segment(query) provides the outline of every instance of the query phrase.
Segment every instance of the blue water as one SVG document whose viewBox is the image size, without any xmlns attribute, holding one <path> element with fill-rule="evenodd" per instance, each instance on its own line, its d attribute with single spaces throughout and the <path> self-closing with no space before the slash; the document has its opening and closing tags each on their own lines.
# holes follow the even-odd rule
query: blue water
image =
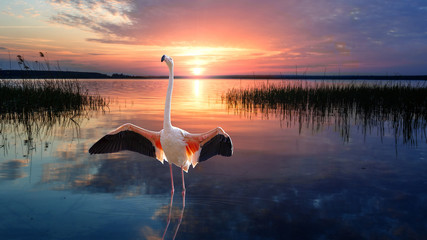
<svg viewBox="0 0 427 240">
<path fill-rule="evenodd" d="M 427 143 L 421 138 L 416 145 L 401 144 L 389 130 L 381 137 L 374 128 L 367 136 L 356 126 L 352 126 L 349 140 L 345 142 L 333 125 L 323 126 L 318 132 L 308 128 L 299 129 L 298 124 L 286 124 L 277 117 L 236 112 L 221 101 L 221 95 L 227 88 L 250 86 L 254 81 L 224 80 L 175 80 L 171 123 L 190 132 L 202 132 L 218 126 L 222 126 L 233 139 L 234 155 L 228 158 L 218 156 L 200 164 L 185 174 L 186 188 L 185 209 L 183 205 L 180 169 L 174 167 L 175 192 L 172 207 L 169 166 L 151 158 L 131 152 L 97 155 L 88 155 L 88 149 L 93 143 L 109 131 L 128 121 L 148 129 L 158 131 L 162 126 L 164 100 L 167 84 L 167 80 L 90 80 L 83 83 L 92 90 L 110 98 L 110 107 L 104 111 L 91 112 L 76 119 L 78 126 L 69 122 L 34 123 L 38 130 L 33 132 L 32 141 L 28 142 L 28 134 L 22 124 L 3 121 L 1 125 L 0 154 L 0 239 L 162 239 L 163 233 L 167 239 L 185 239 L 427 239 Z"/>
</svg>

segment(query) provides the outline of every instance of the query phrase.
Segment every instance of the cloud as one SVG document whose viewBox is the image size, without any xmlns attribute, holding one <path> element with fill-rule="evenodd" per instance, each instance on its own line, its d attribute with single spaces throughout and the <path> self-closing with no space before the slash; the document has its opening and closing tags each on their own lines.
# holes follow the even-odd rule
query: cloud
<svg viewBox="0 0 427 240">
<path fill-rule="evenodd" d="M 46 29 L 50 28 L 50 29 L 53 27 L 47 26 L 43 26 L 27 25 L 17 25 L 19 26 L 13 25 L 14 26 L 10 25 L 12 26 L 0 26 L 0 29 L 28 29 L 26 28 L 35 29 Z"/>
<path fill-rule="evenodd" d="M 99 56 L 106 55 L 108 54 L 98 53 L 88 53 L 88 55 Z"/>
<path fill-rule="evenodd" d="M 39 15 L 41 14 L 32 7 L 28 7 L 30 8 L 25 8 L 24 11 L 27 15 L 34 17 L 36 17 L 41 16 Z"/>
<path fill-rule="evenodd" d="M 5 15 L 14 16 L 16 15 L 10 11 L 3 10 L 1 13 Z"/>
<path fill-rule="evenodd" d="M 134 44 L 138 44 L 138 42 L 134 41 L 136 40 L 131 38 L 125 37 L 118 38 L 113 36 L 115 35 L 109 35 L 108 38 L 87 38 L 86 40 L 90 42 L 95 42 L 111 44 L 126 44 L 130 45 Z"/>
<path fill-rule="evenodd" d="M 206 1 L 202 3 L 190 1 L 127 1 L 113 4 L 108 1 L 51 0 L 52 4 L 57 6 L 57 13 L 51 17 L 51 21 L 58 23 L 90 30 L 99 34 L 104 41 L 122 43 L 121 37 L 131 39 L 134 44 L 165 44 L 196 43 L 201 45 L 222 42 L 228 45 L 241 45 L 242 41 L 236 39 L 245 35 L 249 37 L 254 33 L 265 34 L 259 26 L 263 23 L 268 27 L 268 19 L 262 20 L 263 16 L 255 14 L 254 9 L 242 9 L 242 5 L 220 1 Z M 266 5 L 251 1 L 261 7 Z M 264 7 L 264 12 L 269 12 L 268 8 Z"/>
<path fill-rule="evenodd" d="M 7 15 L 13 17 L 19 18 L 23 18 L 24 16 L 20 14 L 18 14 L 18 15 L 10 11 L 5 11 L 5 10 L 1 12 L 2 14 Z"/>
<path fill-rule="evenodd" d="M 30 6 L 33 4 L 26 1 L 5 1 L 5 3 L 0 4 L 2 8 L 3 11 L 1 11 L 2 14 L 7 15 L 12 17 L 21 18 L 28 17 L 26 16 L 36 17 L 40 16 L 40 12 L 34 9 L 35 8 Z"/>
<path fill-rule="evenodd" d="M 127 38 L 127 43 L 142 44 L 171 44 L 176 45 L 180 43 L 203 45 L 222 43 L 229 46 L 265 43 L 280 45 L 292 40 L 297 40 L 319 38 L 329 34 L 338 37 L 337 41 L 349 42 L 347 38 L 383 38 L 391 31 L 398 32 L 405 36 L 409 34 L 420 33 L 424 35 L 427 30 L 425 24 L 420 24 L 424 11 L 420 1 L 414 1 L 410 4 L 397 2 L 385 4 L 384 0 L 364 1 L 298 1 L 294 0 L 274 2 L 267 4 L 253 0 L 237 0 L 232 2 L 223 0 L 194 2 L 189 0 L 177 1 L 166 0 L 148 1 L 138 1 L 134 0 L 120 1 L 93 0 L 89 1 L 75 0 L 49 0 L 53 5 L 57 5 L 57 13 L 50 19 L 54 22 L 81 28 L 86 28 L 101 35 L 99 41 L 114 43 L 123 43 L 122 38 Z"/>
<path fill-rule="evenodd" d="M 121 1 L 95 0 L 48 0 L 56 11 L 50 18 L 52 22 L 82 29 L 95 33 L 95 37 L 88 38 L 87 41 L 111 44 L 153 46 L 157 49 L 176 47 L 203 48 L 218 47 L 248 49 L 256 49 L 255 53 L 240 55 L 251 60 L 258 58 L 260 67 L 267 64 L 271 57 L 263 57 L 267 53 L 274 52 L 276 57 L 283 61 L 294 61 L 289 65 L 343 65 L 347 63 L 358 62 L 358 64 L 347 64 L 362 67 L 364 62 L 368 65 L 378 62 L 390 62 L 390 57 L 410 59 L 425 62 L 427 57 L 418 55 L 426 50 L 425 43 L 427 39 L 427 25 L 424 20 L 427 7 L 423 0 L 403 1 L 369 0 L 351 0 L 347 1 L 335 0 L 301 1 L 296 0 L 263 2 L 255 0 L 208 0 L 200 1 L 184 0 L 180 1 L 168 0 L 150 0 L 146 1 L 130 0 Z M 276 63 L 275 67 L 283 66 L 283 63 Z"/>
<path fill-rule="evenodd" d="M 8 49 L 4 47 L 0 47 L 0 50 L 6 50 Z"/>
<path fill-rule="evenodd" d="M 112 36 L 117 38 L 117 31 L 120 27 L 131 26 L 133 22 L 128 15 L 131 10 L 130 1 L 113 1 L 101 0 L 97 1 L 93 0 L 89 1 L 77 0 L 50 0 L 50 2 L 57 12 L 50 18 L 50 22 L 62 24 L 73 27 L 84 29 L 95 32 L 108 39 Z"/>
</svg>

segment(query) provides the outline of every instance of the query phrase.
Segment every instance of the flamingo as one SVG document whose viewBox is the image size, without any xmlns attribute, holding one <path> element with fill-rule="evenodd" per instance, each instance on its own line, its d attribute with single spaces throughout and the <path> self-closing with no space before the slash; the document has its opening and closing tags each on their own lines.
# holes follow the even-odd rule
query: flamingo
<svg viewBox="0 0 427 240">
<path fill-rule="evenodd" d="M 171 193 L 173 197 L 174 189 L 172 167 L 172 163 L 181 169 L 183 196 L 185 195 L 184 170 L 187 174 L 190 165 L 194 167 L 200 162 L 205 161 L 214 156 L 219 155 L 228 157 L 233 155 L 233 145 L 230 137 L 220 126 L 204 133 L 193 134 L 171 125 L 171 100 L 173 88 L 174 76 L 174 61 L 170 56 L 163 55 L 160 62 L 165 62 L 169 70 L 169 80 L 165 102 L 163 128 L 161 131 L 151 131 L 129 123 L 124 124 L 108 133 L 94 144 L 89 150 L 90 154 L 112 153 L 127 150 L 137 152 L 150 157 L 155 158 L 163 164 L 165 159 L 169 163 L 171 179 Z"/>
</svg>

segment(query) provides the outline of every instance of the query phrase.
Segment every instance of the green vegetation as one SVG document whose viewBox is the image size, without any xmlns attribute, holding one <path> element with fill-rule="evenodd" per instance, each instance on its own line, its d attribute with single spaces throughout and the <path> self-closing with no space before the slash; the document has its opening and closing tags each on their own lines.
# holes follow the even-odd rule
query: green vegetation
<svg viewBox="0 0 427 240">
<path fill-rule="evenodd" d="M 21 80 L 0 80 L 0 114 L 7 113 L 50 111 L 55 112 L 70 111 L 68 110 L 79 111 L 86 109 L 95 109 L 106 106 L 107 103 L 103 97 L 89 95 L 87 90 L 85 90 L 77 80 L 59 80 L 55 79 L 51 80 L 32 80 L 25 79 Z"/>
<path fill-rule="evenodd" d="M 300 132 L 303 125 L 318 132 L 325 126 L 333 125 L 341 134 L 345 141 L 350 141 L 350 126 L 355 125 L 366 134 L 376 130 L 380 136 L 384 136 L 387 129 L 394 135 L 397 142 L 401 137 L 404 143 L 417 144 L 418 138 L 426 139 L 427 116 L 427 88 L 425 84 L 396 83 L 390 82 L 385 84 L 368 82 L 361 83 L 355 82 L 335 82 L 331 83 L 323 82 L 319 83 L 307 81 L 296 81 L 298 82 L 271 86 L 267 85 L 245 89 L 231 89 L 222 98 L 230 107 L 240 113 L 244 113 L 249 115 L 262 113 L 263 117 L 269 117 L 273 114 L 278 117 L 288 125 L 299 124 Z"/>
<path fill-rule="evenodd" d="M 60 79 L 56 78 L 40 80 L 30 79 L 23 77 L 18 79 L 0 80 L 0 114 L 9 113 L 23 113 L 47 111 L 57 113 L 67 111 L 81 111 L 87 109 L 96 109 L 100 107 L 104 107 L 106 103 L 105 99 L 99 96 L 95 96 L 89 95 L 88 90 L 83 88 L 81 84 L 77 80 L 67 79 Z M 45 53 L 39 52 L 39 55 L 42 61 L 35 61 L 33 65 L 35 69 L 51 72 L 52 67 Z M 33 72 L 29 62 L 25 60 L 23 56 L 17 55 L 18 66 L 25 72 Z M 58 64 L 58 70 L 61 70 Z"/>
<path fill-rule="evenodd" d="M 24 137 L 27 146 L 32 146 L 32 139 L 38 136 L 49 136 L 55 124 L 65 127 L 72 126 L 78 131 L 79 123 L 83 120 L 88 118 L 90 110 L 102 110 L 109 105 L 107 100 L 98 95 L 92 96 L 81 85 L 77 80 L 32 80 L 24 79 L 22 80 L 0 80 L 0 133 L 2 138 L 0 140 L 0 148 L 4 147 L 7 141 L 7 137 L 2 133 L 9 132 L 6 128 L 15 128 L 15 130 L 22 129 L 18 132 L 26 133 Z"/>
<path fill-rule="evenodd" d="M 7 137 L 3 134 L 7 128 L 24 129 L 25 135 L 25 141 L 30 145 L 33 138 L 39 135 L 47 135 L 55 124 L 59 124 L 64 127 L 69 126 L 76 127 L 78 132 L 79 123 L 84 119 L 87 119 L 91 110 L 104 110 L 108 105 L 108 100 L 98 95 L 91 95 L 88 90 L 84 88 L 80 82 L 76 80 L 66 79 L 45 79 L 41 80 L 31 79 L 0 79 L 0 148 L 4 147 L 7 141 Z M 23 57 L 18 55 L 18 63 L 27 71 L 32 71 Z M 43 64 L 39 63 L 37 66 L 42 69 L 46 69 L 50 70 L 50 63 L 46 60 Z M 40 53 L 41 57 L 45 58 L 44 53 Z"/>
</svg>

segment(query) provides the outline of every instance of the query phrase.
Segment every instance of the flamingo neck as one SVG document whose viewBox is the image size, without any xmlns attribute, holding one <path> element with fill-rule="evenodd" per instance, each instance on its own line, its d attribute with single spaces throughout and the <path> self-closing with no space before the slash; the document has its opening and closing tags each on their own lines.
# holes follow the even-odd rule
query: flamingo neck
<svg viewBox="0 0 427 240">
<path fill-rule="evenodd" d="M 168 129 L 172 128 L 171 121 L 171 99 L 172 95 L 174 78 L 173 65 L 169 67 L 169 81 L 168 85 L 166 98 L 165 102 L 164 115 L 164 122 L 163 127 L 164 129 Z"/>
</svg>

